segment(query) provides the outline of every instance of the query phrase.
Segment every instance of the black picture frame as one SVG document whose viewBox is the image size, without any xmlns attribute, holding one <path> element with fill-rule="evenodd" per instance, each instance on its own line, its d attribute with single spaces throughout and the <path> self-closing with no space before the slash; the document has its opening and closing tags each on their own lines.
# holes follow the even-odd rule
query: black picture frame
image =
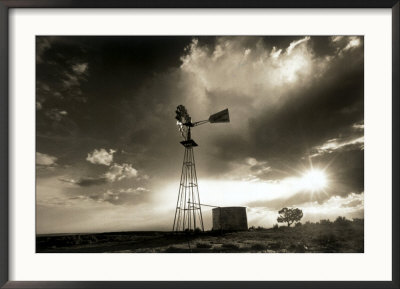
<svg viewBox="0 0 400 289">
<path fill-rule="evenodd" d="M 193 288 L 333 288 L 399 288 L 399 204 L 399 171 L 399 29 L 400 25 L 399 18 L 400 4 L 399 0 L 107 0 L 0 0 L 0 288 L 7 288 Z M 10 130 L 8 105 L 9 101 L 8 86 L 8 56 L 9 34 L 8 16 L 11 8 L 236 8 L 240 9 L 253 8 L 390 8 L 392 12 L 392 213 L 392 281 L 266 281 L 137 281 L 129 282 L 109 281 L 105 282 L 87 281 L 9 281 L 9 210 L 8 206 L 9 192 L 8 180 L 9 176 L 9 136 Z"/>
</svg>

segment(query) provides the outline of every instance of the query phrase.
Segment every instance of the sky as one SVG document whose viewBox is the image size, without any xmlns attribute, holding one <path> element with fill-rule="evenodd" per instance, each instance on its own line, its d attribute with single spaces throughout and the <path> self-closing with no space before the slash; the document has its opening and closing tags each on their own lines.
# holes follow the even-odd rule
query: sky
<svg viewBox="0 0 400 289">
<path fill-rule="evenodd" d="M 36 41 L 36 226 L 38 234 L 146 230 L 172 230 L 184 151 L 175 118 L 175 108 L 181 104 L 186 107 L 193 121 L 208 119 L 209 115 L 228 107 L 230 115 L 230 123 L 205 124 L 192 129 L 192 137 L 198 145 L 194 150 L 201 203 L 217 206 L 246 206 L 249 226 L 272 227 L 277 221 L 278 211 L 284 207 L 301 208 L 304 214 L 302 222 L 324 219 L 335 220 L 339 215 L 348 218 L 364 218 L 364 43 L 361 36 L 110 36 L 37 36 Z M 204 229 L 211 229 L 211 208 L 203 207 Z"/>
</svg>

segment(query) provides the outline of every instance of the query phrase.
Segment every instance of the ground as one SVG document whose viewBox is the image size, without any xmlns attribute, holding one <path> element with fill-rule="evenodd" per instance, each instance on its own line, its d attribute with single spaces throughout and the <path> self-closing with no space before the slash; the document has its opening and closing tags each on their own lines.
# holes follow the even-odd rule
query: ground
<svg viewBox="0 0 400 289">
<path fill-rule="evenodd" d="M 178 234 L 170 232 L 122 232 L 91 234 L 47 235 L 37 235 L 36 249 L 37 253 L 97 253 L 101 252 L 108 253 L 360 253 L 364 252 L 364 230 L 363 221 L 353 222 L 348 221 L 343 223 L 322 222 L 317 224 L 311 223 L 289 228 L 283 227 L 267 229 L 261 228 L 251 228 L 247 231 L 235 232 L 222 232 L 210 231 L 196 234 L 192 233 L 187 234 L 183 233 Z"/>
</svg>

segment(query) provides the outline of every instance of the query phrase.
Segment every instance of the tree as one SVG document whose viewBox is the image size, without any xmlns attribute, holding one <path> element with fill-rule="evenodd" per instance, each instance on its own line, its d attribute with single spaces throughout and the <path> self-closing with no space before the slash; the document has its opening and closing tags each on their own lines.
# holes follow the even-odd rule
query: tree
<svg viewBox="0 0 400 289">
<path fill-rule="evenodd" d="M 280 223 L 287 223 L 288 225 L 288 227 L 295 222 L 296 222 L 300 221 L 303 216 L 303 211 L 297 208 L 291 209 L 285 207 L 278 212 L 280 214 L 277 220 Z"/>
</svg>

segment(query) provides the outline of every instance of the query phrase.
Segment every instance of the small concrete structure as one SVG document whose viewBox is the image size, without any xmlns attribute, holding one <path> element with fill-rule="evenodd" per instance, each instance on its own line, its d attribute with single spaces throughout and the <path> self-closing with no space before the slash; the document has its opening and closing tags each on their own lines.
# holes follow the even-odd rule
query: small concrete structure
<svg viewBox="0 0 400 289">
<path fill-rule="evenodd" d="M 212 230 L 237 231 L 243 231 L 248 230 L 246 207 L 219 207 L 212 209 L 213 226 Z"/>
</svg>

